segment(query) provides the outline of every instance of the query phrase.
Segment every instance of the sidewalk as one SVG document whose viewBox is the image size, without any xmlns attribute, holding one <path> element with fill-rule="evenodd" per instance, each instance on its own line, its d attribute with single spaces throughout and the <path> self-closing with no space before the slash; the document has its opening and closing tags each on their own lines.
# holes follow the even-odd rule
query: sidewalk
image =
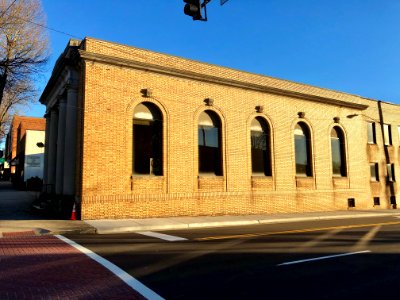
<svg viewBox="0 0 400 300">
<path fill-rule="evenodd" d="M 238 226 L 265 224 L 282 223 L 339 219 L 396 216 L 400 217 L 400 210 L 350 210 L 348 211 L 316 212 L 304 213 L 236 216 L 221 216 L 179 217 L 159 218 L 137 219 L 109 219 L 80 221 L 62 220 L 45 220 L 41 219 L 33 220 L 0 220 L 0 238 L 10 232 L 32 232 L 37 235 L 56 234 L 102 234 L 123 233 L 139 231 L 168 230 L 175 230 L 213 227 Z"/>
<path fill-rule="evenodd" d="M 14 236 L 0 238 L 0 258 L 1 262 L 0 281 L 0 299 L 143 299 L 148 298 L 145 292 L 138 293 L 142 287 L 140 283 L 138 288 L 126 280 L 121 280 L 121 275 L 117 276 L 115 272 L 105 267 L 66 242 L 55 236 Z M 127 273 L 124 277 L 130 277 Z M 120 273 L 124 272 L 118 268 Z"/>
<path fill-rule="evenodd" d="M 159 218 L 138 219 L 94 220 L 84 221 L 95 229 L 97 234 L 105 234 L 131 232 L 140 231 L 185 229 L 211 227 L 238 226 L 262 224 L 283 223 L 305 221 L 330 220 L 333 219 L 359 218 L 373 217 L 400 216 L 400 210 L 350 210 L 346 211 L 318 212 L 304 213 L 282 214 L 258 215 L 234 216 L 218 216 L 212 217 L 208 216 L 196 217 L 181 217 Z"/>
<path fill-rule="evenodd" d="M 50 234 L 83 233 L 95 233 L 95 229 L 86 223 L 82 221 L 56 220 L 52 220 L 44 217 L 37 213 L 33 213 L 32 208 L 32 204 L 38 196 L 38 192 L 23 191 L 17 190 L 12 186 L 11 182 L 5 181 L 0 181 L 0 238 L 5 234 L 11 232 L 33 232 L 37 235 Z"/>
</svg>

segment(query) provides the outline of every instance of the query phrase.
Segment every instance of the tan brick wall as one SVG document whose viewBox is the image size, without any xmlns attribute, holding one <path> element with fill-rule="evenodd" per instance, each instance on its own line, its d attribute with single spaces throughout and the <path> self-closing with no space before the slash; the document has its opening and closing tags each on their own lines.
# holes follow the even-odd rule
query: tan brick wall
<svg viewBox="0 0 400 300">
<path fill-rule="evenodd" d="M 381 102 L 382 116 L 382 121 L 379 112 L 379 102 L 369 100 L 368 103 L 371 106 L 365 111 L 365 116 L 357 117 L 366 122 L 375 122 L 376 128 L 376 144 L 367 146 L 368 162 L 371 163 L 378 163 L 379 167 L 379 172 L 380 178 L 379 182 L 371 182 L 368 196 L 372 202 L 373 197 L 380 197 L 380 208 L 391 208 L 390 201 L 390 196 L 396 196 L 398 204 L 400 195 L 398 193 L 400 181 L 399 151 L 400 143 L 398 131 L 398 126 L 400 126 L 400 107 L 397 105 Z M 384 146 L 382 132 L 380 122 L 391 125 L 392 145 L 390 146 Z M 395 182 L 386 182 L 387 171 L 386 164 L 389 163 L 393 163 L 395 168 Z"/>
<path fill-rule="evenodd" d="M 330 210 L 347 209 L 347 198 L 356 198 L 356 209 L 373 208 L 372 195 L 378 193 L 375 185 L 373 194 L 370 188 L 369 161 L 377 159 L 384 173 L 384 152 L 379 144 L 374 151 L 367 147 L 366 120 L 363 116 L 350 119 L 346 116 L 356 113 L 369 115 L 379 120 L 376 108 L 363 112 L 355 109 L 331 105 L 280 95 L 208 82 L 195 80 L 86 60 L 84 64 L 84 87 L 82 166 L 82 215 L 83 219 L 104 218 L 140 218 L 166 216 L 227 215 Z M 200 70 L 214 76 L 287 87 L 294 90 L 355 103 L 362 103 L 376 107 L 376 102 L 356 96 L 200 63 L 120 45 L 89 39 L 84 47 L 88 51 L 187 70 Z M 164 176 L 132 177 L 132 117 L 135 106 L 144 100 L 156 104 L 163 114 L 164 124 L 164 157 L 163 162 Z M 197 122 L 199 113 L 209 108 L 220 116 L 222 125 L 223 163 L 224 177 L 199 177 L 198 170 Z M 271 127 L 272 136 L 273 176 L 261 178 L 251 176 L 250 122 L 256 116 L 263 116 Z M 296 178 L 294 154 L 294 128 L 299 119 L 309 125 L 312 138 L 313 178 Z M 347 178 L 332 178 L 330 135 L 333 125 L 342 128 L 346 137 Z M 399 172 L 398 157 L 399 140 L 396 136 L 393 140 L 393 150 L 391 156 Z M 381 207 L 387 208 L 388 196 L 384 183 L 380 182 Z M 392 132 L 397 132 L 396 116 L 400 116 L 400 108 L 388 115 L 388 122 L 393 124 Z M 144 87 L 152 90 L 152 98 L 143 98 L 140 92 Z M 204 98 L 214 98 L 214 105 L 210 107 L 205 105 Z M 265 108 L 263 113 L 257 113 L 255 107 L 261 105 Z M 300 119 L 297 112 L 305 112 L 304 118 Z M 377 129 L 377 141 L 381 140 L 381 133 Z M 335 123 L 334 117 L 340 117 L 339 123 Z"/>
</svg>

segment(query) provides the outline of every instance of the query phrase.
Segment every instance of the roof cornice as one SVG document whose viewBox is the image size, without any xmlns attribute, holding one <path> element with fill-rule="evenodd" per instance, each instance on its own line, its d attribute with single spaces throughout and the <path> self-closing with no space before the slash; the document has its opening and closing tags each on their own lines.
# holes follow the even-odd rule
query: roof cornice
<svg viewBox="0 0 400 300">
<path fill-rule="evenodd" d="M 290 90 L 272 87 L 264 85 L 256 84 L 245 81 L 231 79 L 185 70 L 148 63 L 101 54 L 86 51 L 79 49 L 78 51 L 81 58 L 85 60 L 113 65 L 123 67 L 131 68 L 146 71 L 193 80 L 239 88 L 261 92 L 298 98 L 320 103 L 360 110 L 364 110 L 368 108 L 368 105 L 344 101 L 327 97 L 317 96 Z"/>
</svg>

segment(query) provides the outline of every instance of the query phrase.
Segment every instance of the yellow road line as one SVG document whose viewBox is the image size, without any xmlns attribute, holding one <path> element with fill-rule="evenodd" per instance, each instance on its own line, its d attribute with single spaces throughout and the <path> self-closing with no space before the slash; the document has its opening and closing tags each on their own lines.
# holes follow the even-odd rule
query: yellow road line
<svg viewBox="0 0 400 300">
<path fill-rule="evenodd" d="M 342 226 L 338 226 L 318 228 L 312 228 L 293 230 L 281 231 L 277 232 L 261 233 L 242 234 L 232 235 L 218 236 L 210 237 L 194 238 L 193 240 L 199 241 L 220 240 L 227 239 L 248 238 L 264 236 L 268 236 L 277 235 L 297 233 L 313 232 L 329 230 L 340 229 L 360 228 L 367 227 L 376 226 L 399 225 L 400 221 L 393 222 L 375 223 L 369 224 L 347 225 Z"/>
</svg>

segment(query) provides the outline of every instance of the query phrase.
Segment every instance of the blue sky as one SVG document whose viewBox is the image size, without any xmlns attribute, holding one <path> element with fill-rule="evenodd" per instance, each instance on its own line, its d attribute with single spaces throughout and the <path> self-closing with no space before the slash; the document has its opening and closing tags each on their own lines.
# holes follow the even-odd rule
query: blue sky
<svg viewBox="0 0 400 300">
<path fill-rule="evenodd" d="M 340 0 L 336 1 L 318 0 L 230 0 L 223 6 L 219 6 L 219 0 L 212 0 L 208 5 L 208 22 L 193 21 L 190 17 L 183 14 L 184 0 L 117 0 L 113 1 L 93 0 L 41 0 L 47 16 L 47 26 L 67 34 L 49 30 L 51 45 L 51 59 L 42 80 L 38 82 L 38 89 L 42 90 L 50 75 L 56 59 L 64 49 L 71 35 L 78 38 L 92 37 L 242 70 L 355 94 L 366 97 L 400 104 L 400 0 Z M 45 107 L 39 104 L 24 112 L 27 116 L 43 116 Z"/>
</svg>

